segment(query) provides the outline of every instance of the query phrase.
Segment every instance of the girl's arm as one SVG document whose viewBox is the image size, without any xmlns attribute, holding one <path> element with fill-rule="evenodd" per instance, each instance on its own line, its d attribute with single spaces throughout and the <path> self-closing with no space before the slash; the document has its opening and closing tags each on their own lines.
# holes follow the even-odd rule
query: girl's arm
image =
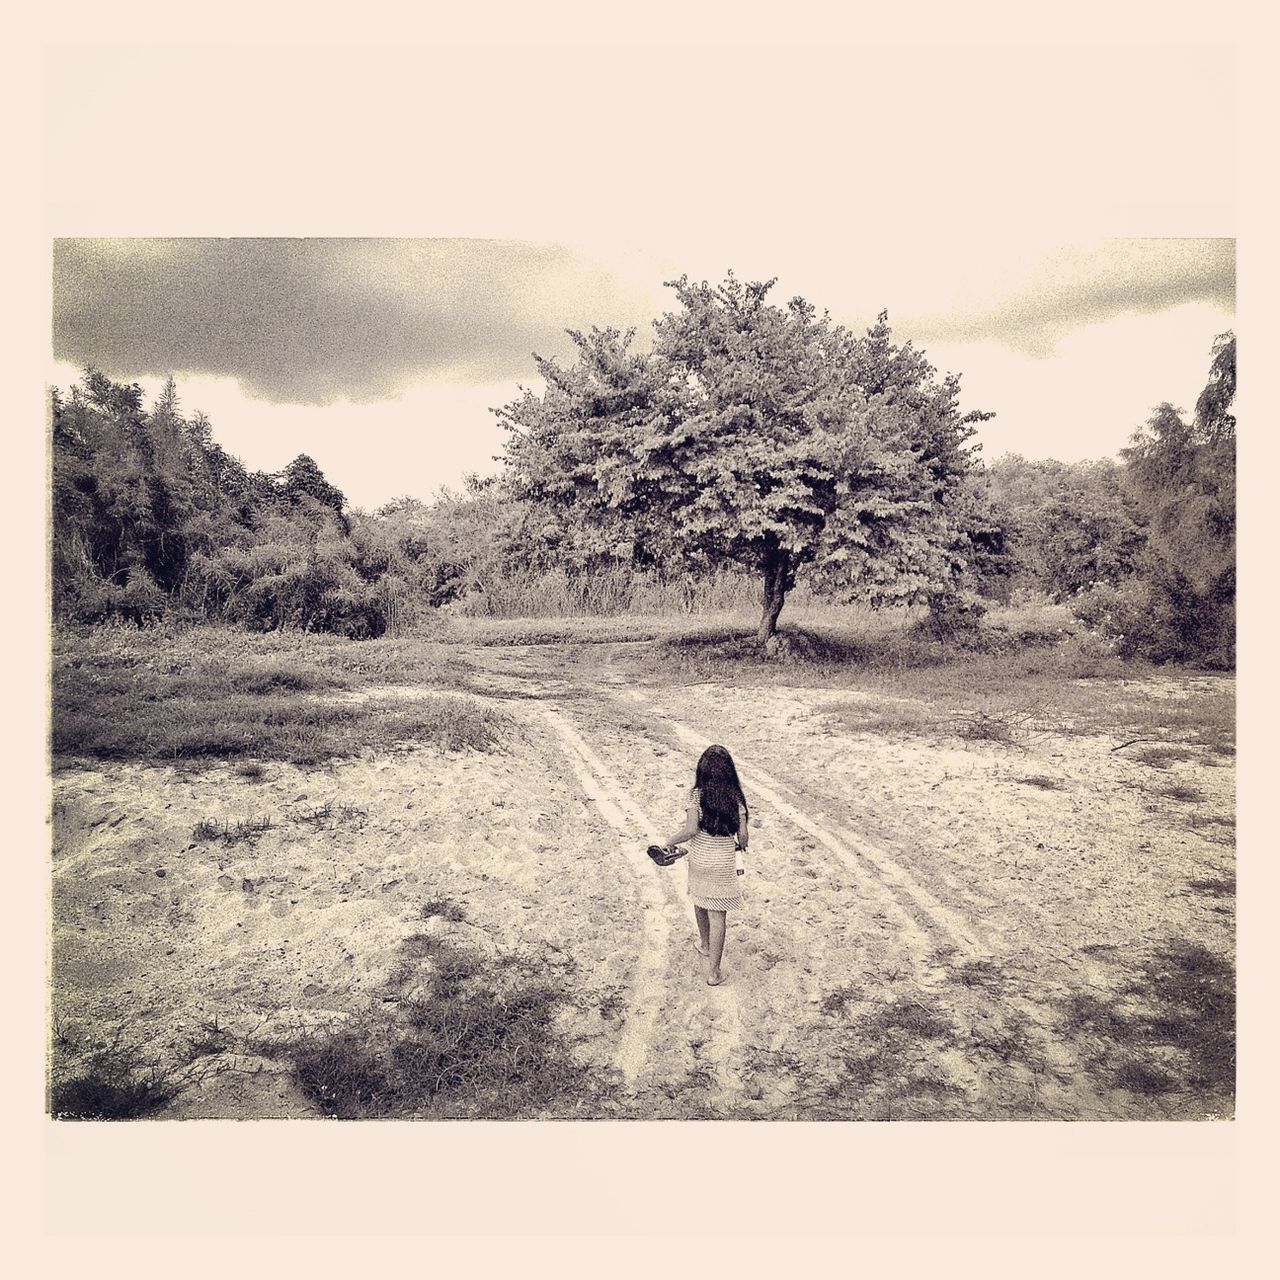
<svg viewBox="0 0 1280 1280">
<path fill-rule="evenodd" d="M 740 808 L 739 815 L 739 821 L 738 842 L 740 847 L 744 852 L 748 847 L 748 818 L 746 810 Z"/>
<path fill-rule="evenodd" d="M 672 849 L 677 845 L 693 839 L 698 831 L 698 805 L 695 800 L 688 807 L 684 824 L 680 831 L 667 842 L 665 848 Z"/>
</svg>

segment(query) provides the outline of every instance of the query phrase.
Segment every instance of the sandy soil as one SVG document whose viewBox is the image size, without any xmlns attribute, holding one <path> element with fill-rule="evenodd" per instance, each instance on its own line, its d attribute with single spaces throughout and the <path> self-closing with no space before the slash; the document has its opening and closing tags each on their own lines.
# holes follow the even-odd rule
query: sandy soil
<svg viewBox="0 0 1280 1280">
<path fill-rule="evenodd" d="M 620 645 L 468 650 L 481 682 L 522 726 L 507 753 L 450 755 L 412 745 L 311 771 L 270 763 L 257 781 L 226 767 L 205 771 L 68 764 L 54 778 L 53 901 L 55 1072 L 68 1076 L 112 1027 L 176 1059 L 203 1044 L 190 1080 L 165 1117 L 248 1117 L 314 1115 L 280 1059 L 250 1049 L 310 1026 L 331 1026 L 402 988 L 406 938 L 427 932 L 485 952 L 572 958 L 573 1000 L 561 1017 L 579 1058 L 616 1084 L 601 1115 L 902 1119 L 1118 1119 L 1230 1116 L 1230 1091 L 1190 1086 L 1186 1051 L 1167 1044 L 1142 1051 L 1178 1085 L 1156 1093 L 1116 1085 L 1117 1048 L 1096 1025 L 1068 1017 L 1071 999 L 1085 993 L 1122 1016 L 1143 1005 L 1146 965 L 1172 942 L 1198 945 L 1229 959 L 1234 953 L 1234 897 L 1194 889 L 1191 882 L 1234 881 L 1234 768 L 1205 749 L 1161 771 L 1127 758 L 1109 738 L 1044 736 L 1022 747 L 842 730 L 835 713 L 860 695 L 832 689 L 669 687 L 638 677 Z M 708 988 L 696 953 L 683 864 L 657 870 L 643 848 L 676 827 L 698 751 L 713 739 L 734 751 L 753 811 L 744 909 L 731 915 L 724 987 Z M 271 828 L 240 843 L 192 838 L 200 820 L 235 823 L 269 818 Z M 464 906 L 466 921 L 422 920 L 422 903 L 439 894 Z M 1194 802 L 1161 794 L 1172 781 L 1196 788 Z M 1154 684 L 1154 696 L 1179 696 L 1176 683 Z"/>
</svg>

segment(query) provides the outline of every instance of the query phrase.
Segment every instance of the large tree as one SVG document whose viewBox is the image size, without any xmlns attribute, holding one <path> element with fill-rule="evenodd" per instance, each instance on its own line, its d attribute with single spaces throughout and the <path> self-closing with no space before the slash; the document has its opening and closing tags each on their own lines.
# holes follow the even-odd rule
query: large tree
<svg viewBox="0 0 1280 1280">
<path fill-rule="evenodd" d="M 571 332 L 578 358 L 569 366 L 535 356 L 547 389 L 541 396 L 529 391 L 496 412 L 509 431 L 506 454 L 515 490 L 570 563 L 589 567 L 593 557 L 624 557 L 635 563 L 680 562 L 694 569 L 736 564 L 759 574 L 763 585 L 759 640 L 768 641 L 799 570 L 814 564 L 816 585 L 937 603 L 955 591 L 974 544 L 965 527 L 974 511 L 962 483 L 973 462 L 967 441 L 980 414 L 959 412 L 957 378 L 942 379 L 911 345 L 895 346 L 884 314 L 865 335 L 857 336 L 799 297 L 780 308 L 766 301 L 773 282 L 742 283 L 731 275 L 722 285 L 671 281 L 680 307 L 655 321 L 652 350 L 635 350 L 633 331 Z"/>
</svg>

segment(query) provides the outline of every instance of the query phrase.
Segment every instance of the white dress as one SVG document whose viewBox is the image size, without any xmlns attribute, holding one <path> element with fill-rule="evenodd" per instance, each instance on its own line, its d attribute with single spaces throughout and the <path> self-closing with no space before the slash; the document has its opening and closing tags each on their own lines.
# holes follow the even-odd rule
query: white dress
<svg viewBox="0 0 1280 1280">
<path fill-rule="evenodd" d="M 688 845 L 688 892 L 695 906 L 705 909 L 721 911 L 739 908 L 742 903 L 741 882 L 736 870 L 736 836 L 714 836 L 700 829 Z M 698 788 L 694 787 L 689 796 L 689 806 L 697 805 L 701 816 Z M 740 822 L 746 816 L 740 811 Z"/>
</svg>

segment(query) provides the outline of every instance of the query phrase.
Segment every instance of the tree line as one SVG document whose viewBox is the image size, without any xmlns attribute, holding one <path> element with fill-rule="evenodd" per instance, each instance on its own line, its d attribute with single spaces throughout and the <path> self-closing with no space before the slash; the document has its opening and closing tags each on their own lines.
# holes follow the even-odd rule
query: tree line
<svg viewBox="0 0 1280 1280">
<path fill-rule="evenodd" d="M 945 637 L 974 625 L 989 602 L 1026 587 L 1063 602 L 1127 653 L 1230 667 L 1234 660 L 1235 470 L 1235 339 L 1226 333 L 1214 343 L 1206 388 L 1190 417 L 1163 403 L 1116 461 L 1066 464 L 1010 456 L 985 466 L 971 438 L 988 413 L 959 409 L 959 377 L 939 374 L 910 342 L 897 343 L 884 313 L 866 332 L 853 332 L 798 297 L 779 307 L 768 299 L 773 282 L 741 282 L 731 275 L 721 285 L 674 280 L 675 308 L 654 322 L 652 342 L 640 350 L 633 330 L 574 331 L 571 362 L 534 358 L 545 386 L 495 410 L 507 431 L 502 472 L 423 501 L 405 496 L 371 513 L 355 510 L 305 454 L 276 474 L 251 471 L 219 446 L 204 415 L 184 416 L 172 378 L 148 409 L 141 390 L 89 369 L 67 395 L 52 391 L 52 582 L 55 616 L 83 622 L 146 621 L 172 614 L 234 622 L 257 629 L 296 627 L 367 639 L 414 624 L 431 610 L 546 573 L 585 583 L 606 572 L 695 585 L 728 569 L 758 581 L 760 643 L 770 643 L 789 593 L 799 584 L 834 599 L 922 605 L 924 624 Z"/>
</svg>

